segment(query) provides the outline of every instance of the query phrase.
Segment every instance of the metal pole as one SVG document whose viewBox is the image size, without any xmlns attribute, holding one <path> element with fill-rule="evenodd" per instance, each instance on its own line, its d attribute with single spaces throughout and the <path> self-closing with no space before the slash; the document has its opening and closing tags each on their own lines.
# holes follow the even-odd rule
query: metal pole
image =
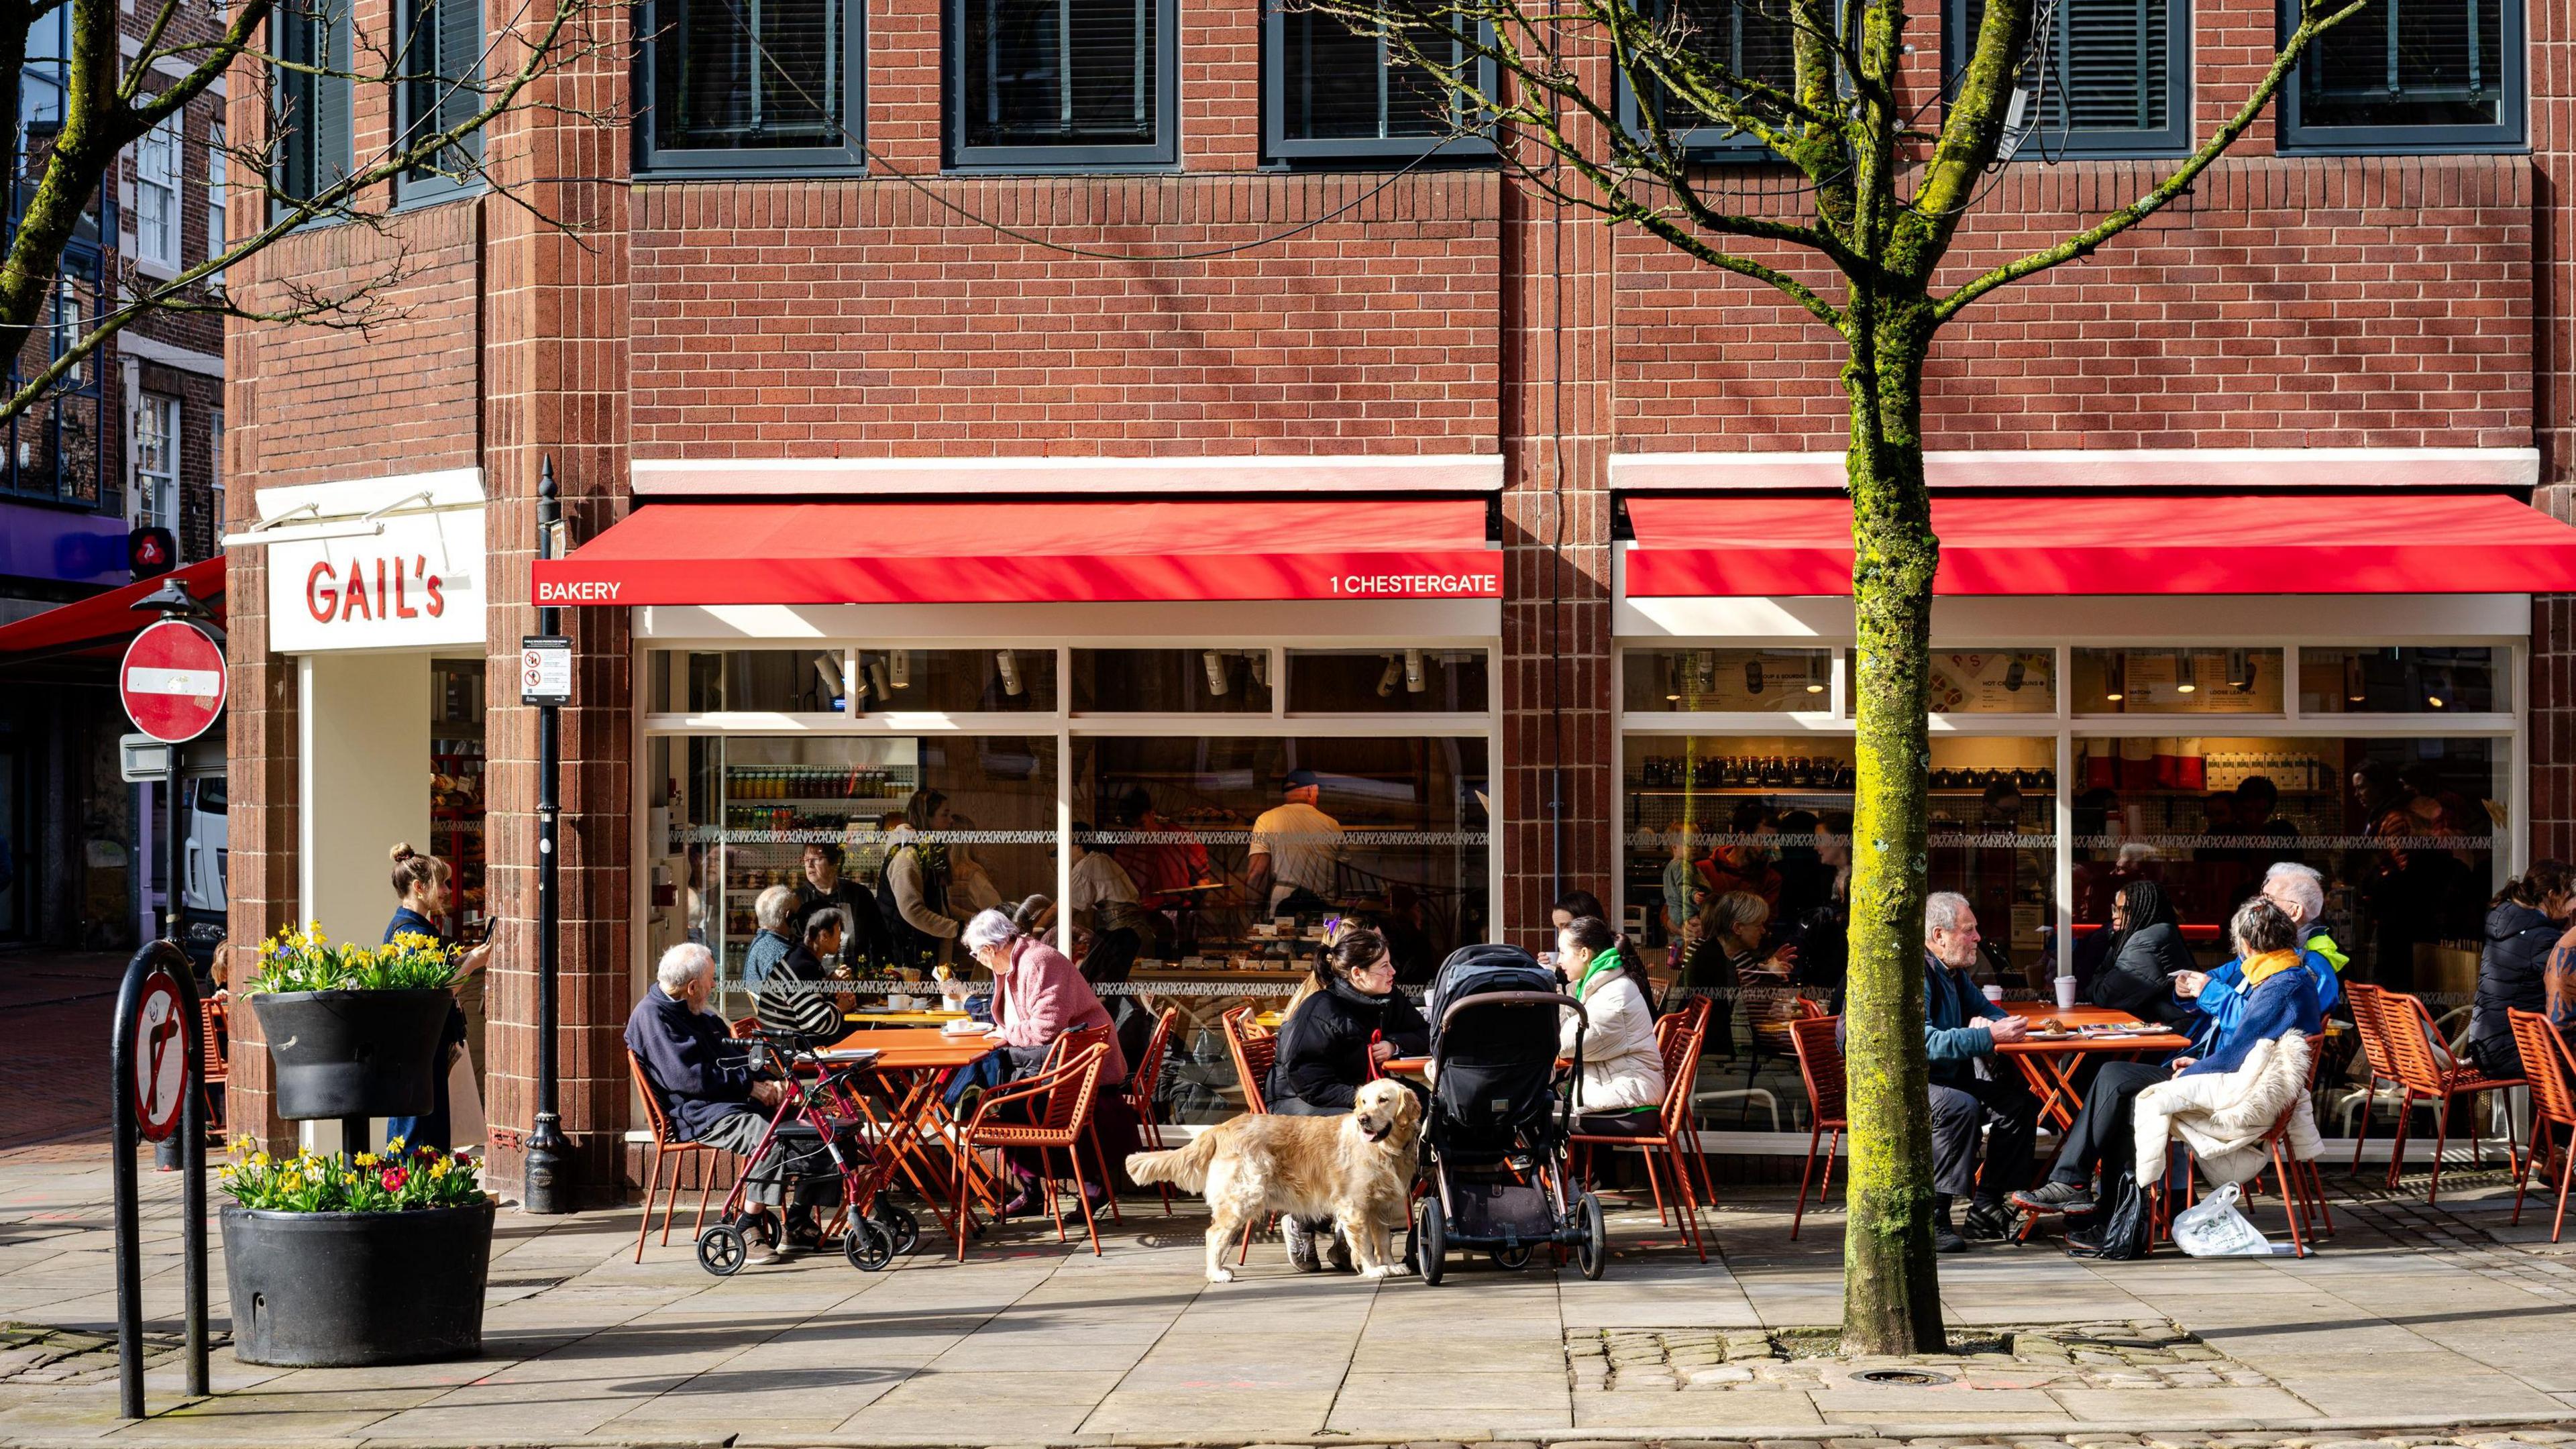
<svg viewBox="0 0 2576 1449">
<path fill-rule="evenodd" d="M 207 1192 L 205 1169 L 205 1075 L 203 1009 L 196 987 L 193 964 L 174 940 L 167 945 L 186 1018 L 184 1097 L 180 1122 L 182 1142 L 183 1252 L 185 1323 L 185 1393 L 193 1399 L 210 1395 L 208 1327 Z"/>
<path fill-rule="evenodd" d="M 139 1191 L 136 1160 L 138 1133 L 134 1113 L 134 1082 L 129 1037 L 140 1008 L 141 972 L 135 969 L 140 958 L 129 966 L 122 983 L 111 1030 L 111 1089 L 114 1244 L 120 1378 L 119 1417 L 136 1420 L 145 1416 L 142 1356 Z"/>
<path fill-rule="evenodd" d="M 569 1151 L 560 1129 L 557 1094 L 557 1032 L 559 745 L 558 706 L 545 704 L 538 706 L 537 1057 L 537 1104 L 526 1153 L 523 1207 L 528 1213 L 552 1215 L 570 1212 Z M 537 557 L 551 558 L 562 515 L 550 456 L 542 460 L 537 492 Z M 559 609 L 543 606 L 538 612 L 539 634 L 553 635 L 559 627 Z"/>
</svg>

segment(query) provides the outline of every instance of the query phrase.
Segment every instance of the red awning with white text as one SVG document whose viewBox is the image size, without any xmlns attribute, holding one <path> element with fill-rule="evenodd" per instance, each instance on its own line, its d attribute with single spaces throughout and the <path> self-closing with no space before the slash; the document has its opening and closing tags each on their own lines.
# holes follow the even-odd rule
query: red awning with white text
<svg viewBox="0 0 2576 1449">
<path fill-rule="evenodd" d="M 1933 499 L 1932 521 L 1941 549 L 1934 593 L 1949 596 L 2234 594 L 2547 593 L 2576 591 L 2576 531 L 2507 496 L 2374 494 L 2015 497 L 1943 495 Z M 1829 596 L 1849 593 L 1854 560 L 1850 505 L 1842 498 L 1631 495 L 1627 503 L 1637 542 L 1624 561 L 1628 597 Z"/>
<path fill-rule="evenodd" d="M 648 504 L 561 560 L 534 563 L 535 602 L 541 605 L 669 605 L 1499 598 L 1502 554 L 1487 544 L 1482 500 L 1393 501 L 1308 499 L 1238 501 L 687 503 Z"/>
</svg>

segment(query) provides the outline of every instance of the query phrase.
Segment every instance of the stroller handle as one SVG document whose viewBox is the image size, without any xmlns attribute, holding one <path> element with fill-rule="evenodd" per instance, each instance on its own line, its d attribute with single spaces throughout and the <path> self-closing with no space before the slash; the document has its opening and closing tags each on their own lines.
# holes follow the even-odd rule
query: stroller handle
<svg viewBox="0 0 2576 1449">
<path fill-rule="evenodd" d="M 1560 1128 L 1569 1128 L 1579 1099 L 1583 1062 L 1583 1041 L 1588 1028 L 1588 1013 L 1579 998 L 1560 992 L 1512 990 L 1472 994 L 1452 1002 L 1443 1010 L 1439 1026 L 1444 1038 L 1451 1024 L 1464 1008 L 1479 1005 L 1542 1005 L 1573 1009 L 1576 1023 L 1575 1045 L 1571 1063 L 1572 1088 L 1566 1096 L 1560 1114 Z M 1443 1054 L 1435 1048 L 1432 1065 L 1435 1076 Z"/>
</svg>

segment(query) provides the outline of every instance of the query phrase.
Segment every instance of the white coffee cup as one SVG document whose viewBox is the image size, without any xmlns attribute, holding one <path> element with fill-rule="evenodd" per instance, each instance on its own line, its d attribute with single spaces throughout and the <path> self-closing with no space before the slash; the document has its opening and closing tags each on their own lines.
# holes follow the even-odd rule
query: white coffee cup
<svg viewBox="0 0 2576 1449">
<path fill-rule="evenodd" d="M 2000 1004 L 2003 1000 L 2004 990 L 2002 986 L 1997 984 L 1983 986 L 1982 990 L 1985 997 L 1989 1002 Z"/>
<path fill-rule="evenodd" d="M 2076 1006 L 2078 979 L 2071 975 L 2063 975 L 2055 977 L 2055 989 L 2057 1006 L 2061 1009 L 2071 1009 Z"/>
</svg>

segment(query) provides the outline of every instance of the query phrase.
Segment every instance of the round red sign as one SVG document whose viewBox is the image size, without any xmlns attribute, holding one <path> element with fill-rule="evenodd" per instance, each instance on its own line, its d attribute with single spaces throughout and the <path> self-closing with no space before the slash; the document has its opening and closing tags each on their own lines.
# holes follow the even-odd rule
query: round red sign
<svg viewBox="0 0 2576 1449">
<path fill-rule="evenodd" d="M 185 1022 L 174 981 L 166 972 L 155 969 L 145 983 L 135 1024 L 132 1046 L 134 1109 L 140 1136 L 156 1143 L 169 1137 L 178 1125 L 187 1079 L 184 1032 Z"/>
<path fill-rule="evenodd" d="M 120 698 L 136 728 L 157 740 L 175 744 L 192 740 L 207 730 L 220 715 L 226 690 L 225 662 L 220 647 L 195 624 L 166 619 L 139 632 L 125 654 L 119 674 Z"/>
</svg>

